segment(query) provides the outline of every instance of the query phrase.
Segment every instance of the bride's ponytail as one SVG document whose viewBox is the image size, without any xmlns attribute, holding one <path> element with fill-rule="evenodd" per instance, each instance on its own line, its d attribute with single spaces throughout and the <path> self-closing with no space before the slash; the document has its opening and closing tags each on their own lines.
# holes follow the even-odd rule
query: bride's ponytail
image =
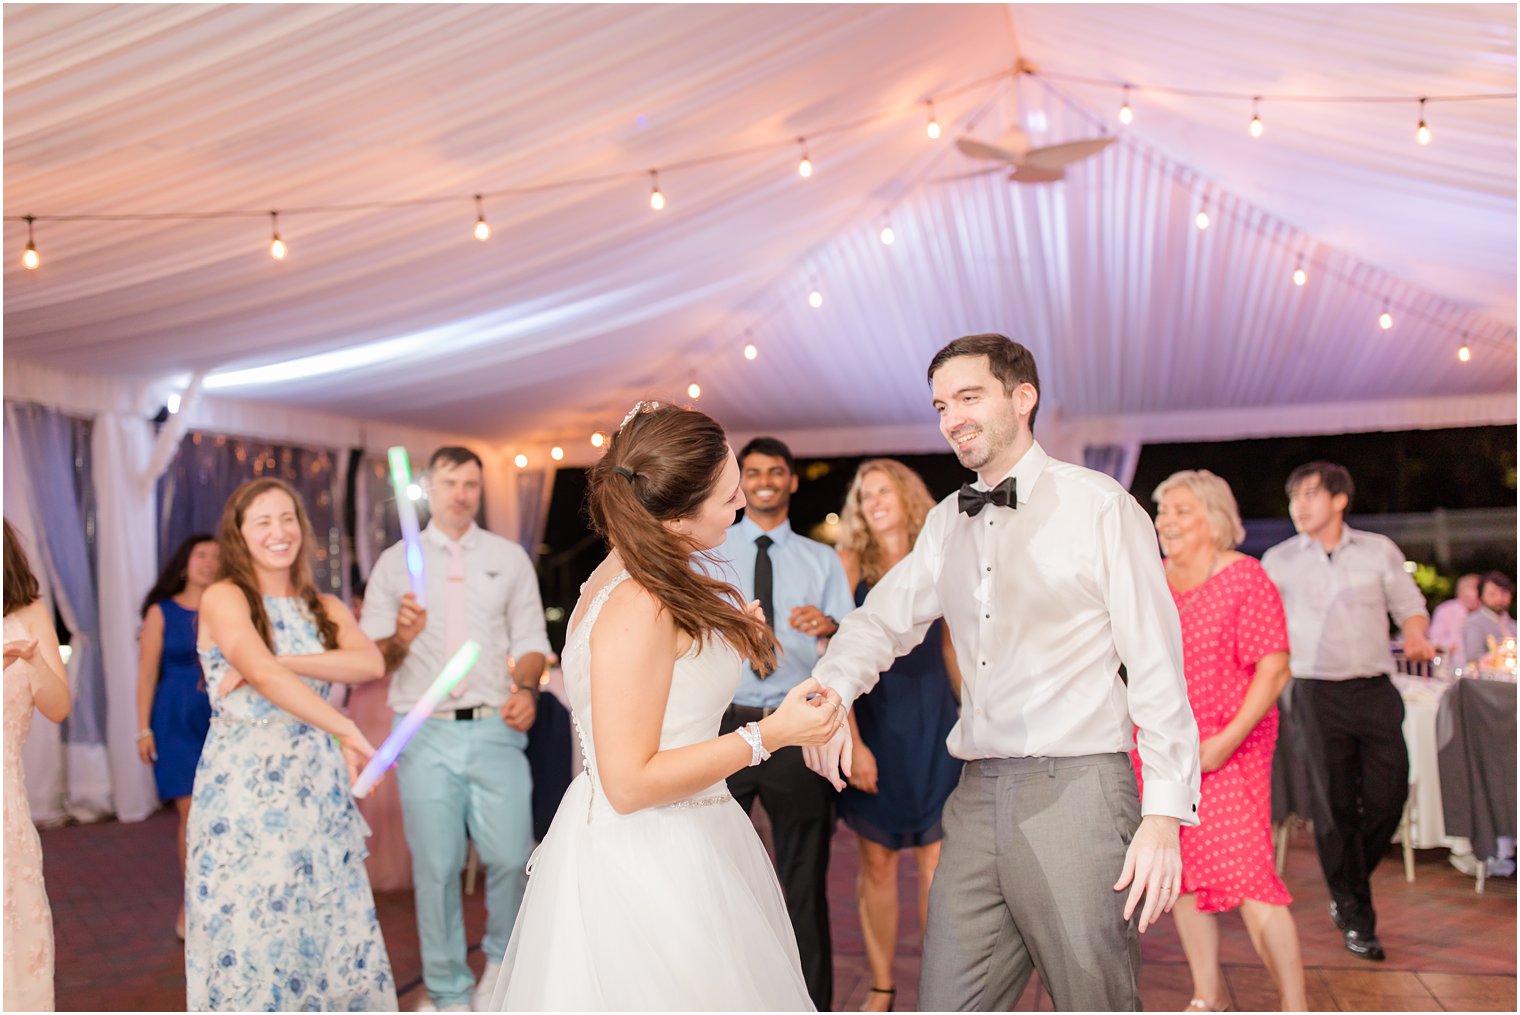
<svg viewBox="0 0 1520 1015">
<path fill-rule="evenodd" d="M 590 471 L 587 501 L 592 526 L 616 550 L 632 578 L 669 611 L 676 627 L 701 643 L 714 633 L 724 638 L 763 673 L 775 669 L 776 643 L 769 627 L 746 612 L 741 594 L 733 585 L 708 576 L 692 565 L 694 552 L 712 562 L 716 559 L 661 523 L 694 515 L 711 493 L 730 452 L 721 426 L 700 411 L 653 403 L 640 403 L 613 437 L 605 454 Z"/>
</svg>

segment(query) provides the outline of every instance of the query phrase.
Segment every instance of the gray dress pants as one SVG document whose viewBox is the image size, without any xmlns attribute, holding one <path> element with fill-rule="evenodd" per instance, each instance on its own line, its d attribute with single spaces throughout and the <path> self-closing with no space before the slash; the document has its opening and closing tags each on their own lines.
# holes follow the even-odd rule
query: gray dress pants
<svg viewBox="0 0 1520 1015">
<path fill-rule="evenodd" d="M 944 840 L 931 892 L 922 963 L 919 1006 L 924 1011 L 1009 1011 L 1037 969 L 1058 1010 L 1139 1011 L 1139 908 L 1128 923 L 1122 916 L 1128 891 L 1114 892 L 1129 843 L 1140 821 L 1140 806 L 1130 758 L 1125 753 L 1065 758 L 993 759 L 968 763 L 943 812 Z"/>
</svg>

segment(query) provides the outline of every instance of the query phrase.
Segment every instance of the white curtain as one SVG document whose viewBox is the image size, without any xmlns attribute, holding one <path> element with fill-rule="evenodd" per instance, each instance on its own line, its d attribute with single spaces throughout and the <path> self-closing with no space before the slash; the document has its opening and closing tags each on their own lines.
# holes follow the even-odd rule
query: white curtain
<svg viewBox="0 0 1520 1015">
<path fill-rule="evenodd" d="M 1119 442 L 1106 444 L 1088 445 L 1083 450 L 1083 463 L 1087 468 L 1106 473 L 1127 490 L 1133 481 L 1138 461 L 1141 445 L 1137 442 Z"/>
</svg>

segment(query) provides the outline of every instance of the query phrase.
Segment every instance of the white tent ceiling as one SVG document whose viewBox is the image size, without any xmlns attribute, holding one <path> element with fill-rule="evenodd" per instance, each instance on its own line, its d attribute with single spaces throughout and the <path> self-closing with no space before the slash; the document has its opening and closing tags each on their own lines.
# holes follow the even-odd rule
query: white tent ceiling
<svg viewBox="0 0 1520 1015">
<path fill-rule="evenodd" d="M 922 369 L 935 347 L 966 331 L 1000 330 L 1030 343 L 1042 364 L 1047 418 L 1153 437 L 1514 420 L 1515 406 L 1516 154 L 1514 100 L 1429 103 L 1434 144 L 1415 145 L 1416 104 L 1287 102 L 1273 95 L 1438 96 L 1515 91 L 1515 12 L 1512 6 L 201 6 L 7 6 L 5 12 L 5 357 L 71 372 L 145 378 L 222 370 L 222 393 L 538 448 L 554 441 L 590 453 L 584 436 L 615 422 L 634 398 L 703 385 L 701 404 L 736 431 L 779 430 L 835 452 L 934 447 Z M 1135 121 L 1116 144 L 1054 185 L 1012 185 L 954 152 L 951 136 L 994 136 L 1016 119 L 1042 144 L 1116 131 L 1117 90 L 1072 79 L 1134 82 Z M 56 221 L 47 216 L 234 211 L 248 214 L 187 221 Z M 1262 96 L 1263 139 L 1246 135 L 1249 103 L 1144 89 L 1148 85 Z M 26 214 L 36 215 L 41 270 L 20 269 Z M 279 209 L 287 260 L 269 258 L 269 209 Z M 492 238 L 475 242 L 473 193 L 484 191 Z M 668 209 L 650 211 L 648 170 L 658 167 Z M 805 181 L 795 171 L 802 135 L 817 171 Z M 947 136 L 924 137 L 929 98 Z M 1021 55 L 1041 74 L 999 77 Z M 231 387 L 224 371 L 270 365 Z M 396 201 L 385 210 L 303 210 Z M 1299 289 L 1289 277 L 1301 259 L 1311 280 Z M 1375 319 L 1388 304 L 1396 325 L 1385 333 Z M 1192 225 L 1200 206 L 1213 214 L 1207 232 Z"/>
</svg>

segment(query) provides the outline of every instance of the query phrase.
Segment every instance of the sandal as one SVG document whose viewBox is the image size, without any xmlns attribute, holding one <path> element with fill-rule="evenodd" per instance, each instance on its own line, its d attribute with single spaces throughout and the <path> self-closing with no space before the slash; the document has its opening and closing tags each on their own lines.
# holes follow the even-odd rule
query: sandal
<svg viewBox="0 0 1520 1015">
<path fill-rule="evenodd" d="M 873 986 L 868 989 L 870 993 L 887 995 L 887 1008 L 884 1010 L 890 1012 L 894 1010 L 896 989 L 895 987 L 889 988 L 878 988 Z M 869 1011 L 870 1009 L 862 1009 Z"/>
</svg>

